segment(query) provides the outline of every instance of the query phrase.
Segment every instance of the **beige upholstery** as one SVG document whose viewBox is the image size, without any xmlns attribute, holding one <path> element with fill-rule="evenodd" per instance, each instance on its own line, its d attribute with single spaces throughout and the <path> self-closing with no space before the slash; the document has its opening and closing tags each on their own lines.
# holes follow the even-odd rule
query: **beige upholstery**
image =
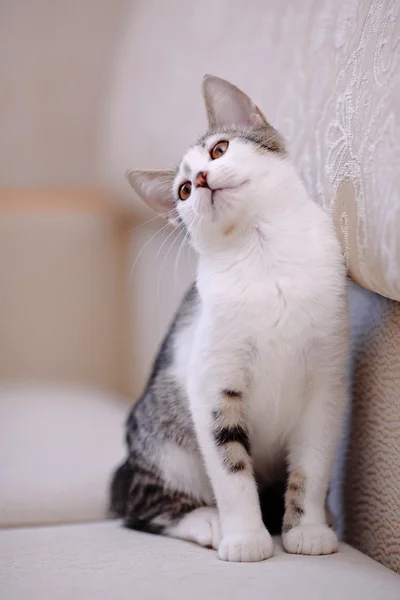
<svg viewBox="0 0 400 600">
<path fill-rule="evenodd" d="M 344 545 L 338 554 L 328 557 L 302 557 L 284 554 L 278 549 L 275 557 L 265 562 L 253 564 L 227 564 L 218 560 L 215 551 L 207 550 L 190 543 L 144 534 L 122 529 L 117 522 L 76 526 L 24 529 L 1 532 L 0 537 L 1 593 L 4 600 L 114 600 L 233 600 L 237 598 L 280 600 L 398 600 L 400 593 L 400 577 L 350 547 Z"/>
<path fill-rule="evenodd" d="M 346 540 L 400 574 L 400 303 L 358 290 L 357 298 L 352 299 L 354 305 L 353 324 L 353 365 L 352 408 L 348 437 L 349 447 L 344 475 L 345 485 L 344 510 L 345 516 Z"/>
<path fill-rule="evenodd" d="M 8 385 L 1 385 L 0 390 L 0 528 L 18 526 L 102 520 L 107 517 L 108 501 L 108 487 L 112 471 L 124 454 L 123 426 L 130 407 L 127 400 L 119 396 L 97 390 L 79 387 Z"/>
<path fill-rule="evenodd" d="M 217 600 L 247 596 L 252 598 L 265 597 L 285 600 L 294 596 L 299 600 L 354 600 L 399 600 L 400 577 L 343 543 L 338 554 L 328 557 L 300 557 L 282 553 L 277 539 L 276 557 L 256 565 L 230 565 L 219 562 L 216 552 L 203 549 L 192 544 L 123 529 L 118 521 L 77 525 L 72 523 L 104 519 L 107 502 L 106 493 L 111 469 L 123 458 L 122 426 L 128 407 L 122 398 L 96 391 L 70 388 L 13 386 L 2 389 L 0 395 L 0 526 L 13 527 L 0 532 L 0 596 L 8 600 L 41 600 L 48 597 L 53 600 L 130 599 L 161 599 L 208 598 Z M 38 524 L 64 523 L 58 526 L 39 527 Z M 37 525 L 28 529 L 15 527 L 22 524 Z"/>
</svg>

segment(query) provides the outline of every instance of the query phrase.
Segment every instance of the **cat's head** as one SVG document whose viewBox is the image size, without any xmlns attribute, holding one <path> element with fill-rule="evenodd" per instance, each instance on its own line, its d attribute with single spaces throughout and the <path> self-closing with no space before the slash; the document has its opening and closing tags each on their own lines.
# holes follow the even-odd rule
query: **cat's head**
<svg viewBox="0 0 400 600">
<path fill-rule="evenodd" d="M 269 198 L 274 199 L 284 184 L 286 173 L 286 154 L 284 140 L 267 121 L 262 113 L 246 94 L 225 80 L 212 76 L 204 76 L 203 91 L 207 112 L 209 128 L 206 134 L 186 152 L 176 170 L 161 171 L 145 170 L 131 170 L 126 174 L 133 188 L 152 209 L 174 222 L 182 225 L 190 232 L 193 245 L 200 251 L 216 242 L 220 245 L 239 232 L 268 219 L 270 210 Z"/>
</svg>

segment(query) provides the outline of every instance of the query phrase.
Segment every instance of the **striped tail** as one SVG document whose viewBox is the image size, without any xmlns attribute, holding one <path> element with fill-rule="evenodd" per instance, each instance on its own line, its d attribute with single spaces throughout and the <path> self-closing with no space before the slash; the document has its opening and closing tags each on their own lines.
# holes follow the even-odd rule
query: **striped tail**
<svg viewBox="0 0 400 600">
<path fill-rule="evenodd" d="M 110 503 L 109 514 L 111 518 L 126 517 L 129 492 L 133 477 L 133 470 L 128 461 L 126 461 L 118 467 L 114 473 L 112 478 L 110 494 Z"/>
</svg>

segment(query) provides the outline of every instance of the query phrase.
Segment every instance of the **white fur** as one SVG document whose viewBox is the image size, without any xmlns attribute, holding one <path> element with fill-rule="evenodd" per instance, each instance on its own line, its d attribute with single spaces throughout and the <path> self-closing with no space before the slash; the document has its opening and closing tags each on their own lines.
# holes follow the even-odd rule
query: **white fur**
<svg viewBox="0 0 400 600">
<path fill-rule="evenodd" d="M 190 453 L 188 450 L 182 448 L 176 444 L 166 442 L 161 448 L 160 456 L 156 460 L 162 473 L 166 486 L 172 489 L 182 491 L 194 498 L 210 505 L 214 504 L 214 498 L 210 482 L 205 470 L 204 464 L 199 454 Z"/>
<path fill-rule="evenodd" d="M 318 555 L 330 554 L 336 552 L 338 548 L 338 541 L 336 535 L 333 530 L 326 525 L 317 525 L 309 524 L 295 527 L 288 532 L 283 534 L 283 545 L 287 552 L 295 554 Z"/>
<path fill-rule="evenodd" d="M 251 472 L 230 473 L 224 465 L 212 435 L 212 409 L 224 388 L 243 391 L 251 443 L 253 467 L 260 478 L 272 479 L 277 468 L 287 462 L 290 470 L 302 469 L 306 475 L 304 512 L 299 525 L 284 535 L 284 545 L 289 552 L 315 554 L 333 552 L 337 544 L 336 535 L 325 526 L 324 504 L 345 401 L 345 364 L 347 356 L 347 313 L 345 273 L 340 249 L 330 218 L 310 200 L 289 159 L 280 154 L 261 152 L 252 144 L 232 134 L 214 135 L 206 140 L 206 147 L 196 146 L 186 153 L 173 183 L 173 193 L 177 198 L 179 185 L 187 180 L 192 181 L 192 193 L 185 202 L 178 201 L 177 212 L 190 233 L 191 241 L 199 256 L 197 284 L 201 300 L 198 315 L 178 344 L 174 372 L 187 392 L 201 450 L 219 509 L 222 533 L 219 555 L 223 560 L 261 560 L 272 555 L 272 541 L 262 522 L 255 480 Z M 221 158 L 210 160 L 210 149 L 221 139 L 229 141 L 229 148 Z M 194 186 L 195 177 L 201 171 L 206 172 L 210 189 Z"/>
<path fill-rule="evenodd" d="M 213 548 L 218 550 L 220 544 L 221 538 L 220 521 L 217 509 L 212 507 L 202 507 L 194 510 L 186 515 L 175 525 L 169 527 L 166 532 L 168 536 L 195 542 L 203 546 Z"/>
<path fill-rule="evenodd" d="M 262 477 L 271 478 L 277 466 L 288 457 L 290 468 L 303 468 L 307 475 L 307 494 L 305 514 L 301 521 L 316 527 L 301 531 L 302 545 L 295 541 L 296 531 L 287 533 L 285 546 L 289 551 L 314 553 L 316 549 L 332 551 L 337 542 L 333 532 L 326 533 L 324 502 L 345 399 L 344 373 L 347 345 L 346 335 L 347 325 L 344 270 L 339 246 L 329 218 L 309 200 L 302 184 L 288 159 L 272 155 L 258 155 L 251 144 L 232 139 L 226 155 L 211 162 L 208 150 L 218 139 L 210 138 L 205 149 L 196 147 L 188 152 L 182 162 L 190 166 L 192 178 L 199 171 L 207 171 L 209 185 L 214 188 L 239 185 L 238 189 L 217 192 L 212 206 L 210 189 L 193 188 L 191 197 L 178 205 L 178 211 L 191 233 L 193 243 L 200 256 L 197 281 L 202 303 L 202 310 L 192 339 L 180 351 L 186 363 L 178 362 L 177 371 L 188 391 L 198 436 L 220 509 L 223 535 L 220 557 L 227 559 L 233 554 L 225 545 L 240 534 L 253 536 L 254 548 L 248 556 L 257 556 L 256 547 L 263 528 L 255 485 L 246 474 L 229 475 L 223 465 L 211 435 L 211 413 L 213 404 L 222 388 L 249 390 L 248 412 L 254 468 Z M 265 558 L 271 554 L 269 542 L 261 555 Z M 176 186 L 187 177 L 178 172 Z M 223 230 L 233 225 L 232 231 L 226 235 Z M 319 545 L 315 540 L 320 524 Z M 330 545 L 323 541 L 328 534 Z M 187 368 L 189 351 L 191 368 Z M 307 542 L 307 531 L 313 541 Z"/>
</svg>

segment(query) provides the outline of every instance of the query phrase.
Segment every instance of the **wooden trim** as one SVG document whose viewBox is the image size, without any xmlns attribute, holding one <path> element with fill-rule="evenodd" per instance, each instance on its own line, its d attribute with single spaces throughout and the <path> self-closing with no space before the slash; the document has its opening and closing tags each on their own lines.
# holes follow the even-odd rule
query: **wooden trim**
<svg viewBox="0 0 400 600">
<path fill-rule="evenodd" d="M 94 189 L 74 189 L 0 189 L 0 213 L 57 212 L 103 213 L 125 218 L 134 219 L 136 215 L 133 201 L 131 206 L 117 199 L 113 195 L 102 190 Z"/>
</svg>

